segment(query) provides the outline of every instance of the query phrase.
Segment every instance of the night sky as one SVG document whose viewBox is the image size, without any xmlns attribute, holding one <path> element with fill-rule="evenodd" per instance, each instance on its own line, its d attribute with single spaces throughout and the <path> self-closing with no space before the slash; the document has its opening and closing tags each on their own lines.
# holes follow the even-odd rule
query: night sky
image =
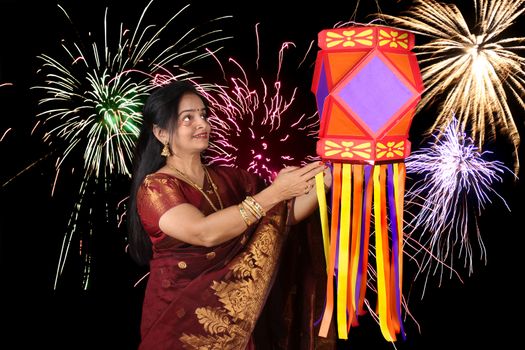
<svg viewBox="0 0 525 350">
<path fill-rule="evenodd" d="M 125 253 L 125 229 L 105 222 L 94 211 L 91 224 L 99 230 L 89 247 L 93 251 L 92 280 L 87 291 L 81 290 L 78 243 L 74 247 L 56 291 L 53 286 L 60 249 L 74 201 L 71 194 L 78 191 L 75 173 L 64 176 L 53 193 L 56 155 L 53 148 L 43 143 L 41 133 L 32 133 L 38 111 L 38 92 L 29 88 L 43 82 L 37 72 L 41 63 L 36 57 L 43 53 L 59 58 L 64 56 L 60 43 L 62 38 L 90 32 L 99 33 L 103 30 L 104 10 L 108 7 L 109 30 L 114 29 L 122 22 L 130 26 L 135 24 L 147 1 L 61 1 L 74 24 L 69 23 L 54 1 L 44 0 L 30 3 L 13 0 L 0 0 L 0 138 L 9 129 L 0 145 L 0 263 L 2 294 L 0 312 L 4 327 L 0 330 L 0 347 L 18 349 L 40 347 L 59 349 L 135 349 L 138 343 L 138 331 L 143 285 L 133 286 L 145 271 L 134 264 Z M 523 201 L 525 193 L 521 182 L 506 173 L 503 184 L 496 184 L 496 189 L 512 210 L 506 209 L 498 197 L 484 210 L 479 220 L 480 233 L 487 250 L 487 264 L 481 261 L 473 238 L 475 254 L 474 271 L 471 275 L 456 262 L 462 280 L 446 275 L 440 285 L 437 277 L 430 280 L 425 295 L 421 301 L 423 280 L 414 280 L 414 264 L 407 263 L 405 295 L 409 298 L 409 307 L 419 326 L 410 318 L 406 320 L 407 340 L 395 343 L 398 349 L 505 349 L 521 341 L 519 313 L 523 308 L 523 295 L 516 286 L 523 273 Z M 316 7 L 288 1 L 240 2 L 192 1 L 179 25 L 197 24 L 224 15 L 233 15 L 223 26 L 225 34 L 235 37 L 224 44 L 223 57 L 232 57 L 249 69 L 249 73 L 270 80 L 275 77 L 279 49 L 284 41 L 296 44 L 285 56 L 300 61 L 319 31 L 350 20 L 357 1 L 322 2 Z M 365 315 L 362 326 L 352 329 L 349 342 L 340 342 L 340 349 L 394 349 L 382 338 L 378 326 Z M 300 98 L 306 101 L 305 109 L 312 108 L 314 97 L 309 91 L 313 70 L 312 51 L 302 69 L 282 75 L 283 85 L 290 81 L 302 88 Z M 176 0 L 155 0 L 145 21 L 163 23 L 187 3 Z M 512 168 L 511 146 L 501 137 L 486 144 L 508 168 Z M 422 141 L 421 130 L 432 121 L 433 110 L 416 116 L 410 134 L 414 149 Z M 88 201 L 107 200 L 126 192 L 127 179 L 116 178 L 115 193 L 93 191 Z M 398 14 L 410 1 L 381 0 L 379 6 L 384 13 Z M 364 0 L 368 5 L 359 4 L 356 20 L 365 23 L 373 19 L 367 15 L 377 11 L 371 0 Z M 524 111 L 515 106 L 515 116 L 522 136 L 524 131 Z M 220 73 L 198 63 L 194 69 L 203 76 Z M 255 27 L 258 23 L 260 67 L 254 70 L 257 53 Z M 521 37 L 523 28 L 518 25 L 513 30 Z M 301 147 L 308 146 L 314 154 L 313 143 L 305 142 Z M 521 146 L 520 155 L 522 169 L 525 165 Z"/>
</svg>

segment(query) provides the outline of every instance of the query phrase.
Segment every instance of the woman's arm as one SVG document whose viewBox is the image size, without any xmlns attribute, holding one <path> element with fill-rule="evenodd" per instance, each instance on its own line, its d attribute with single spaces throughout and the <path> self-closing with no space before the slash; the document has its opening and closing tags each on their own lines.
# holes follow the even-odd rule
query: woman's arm
<svg viewBox="0 0 525 350">
<path fill-rule="evenodd" d="M 191 204 L 185 203 L 168 210 L 159 218 L 159 227 L 166 234 L 189 244 L 211 247 L 222 243 L 241 234 L 246 230 L 247 226 L 241 215 L 238 206 L 234 205 L 206 216 Z M 278 203 L 304 194 L 305 187 L 314 180 L 315 175 L 325 168 L 324 163 L 315 162 L 299 168 L 292 167 L 281 170 L 272 184 L 252 197 L 260 204 L 264 211 L 268 211 Z"/>
</svg>

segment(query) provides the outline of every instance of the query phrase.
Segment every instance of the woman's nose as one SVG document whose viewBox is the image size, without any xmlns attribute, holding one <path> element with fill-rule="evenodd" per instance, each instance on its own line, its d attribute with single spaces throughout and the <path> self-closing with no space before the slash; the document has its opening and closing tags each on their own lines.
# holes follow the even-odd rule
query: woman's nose
<svg viewBox="0 0 525 350">
<path fill-rule="evenodd" d="M 205 127 L 204 122 L 201 118 L 196 124 L 196 129 L 203 129 Z"/>
<path fill-rule="evenodd" d="M 207 123 L 207 121 L 206 120 L 202 118 L 198 118 L 195 123 L 196 130 L 197 129 L 201 129 L 205 128 L 205 127 Z"/>
</svg>

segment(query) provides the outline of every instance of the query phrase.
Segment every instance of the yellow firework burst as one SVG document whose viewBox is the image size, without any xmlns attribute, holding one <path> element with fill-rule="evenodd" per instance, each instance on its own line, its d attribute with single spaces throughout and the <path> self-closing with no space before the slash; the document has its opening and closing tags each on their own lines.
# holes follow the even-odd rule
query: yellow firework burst
<svg viewBox="0 0 525 350">
<path fill-rule="evenodd" d="M 437 103 L 440 108 L 432 129 L 443 129 L 455 115 L 460 129 L 471 134 L 481 148 L 487 137 L 495 137 L 498 133 L 508 136 L 514 146 L 515 152 L 515 170 L 518 171 L 519 163 L 517 152 L 520 141 L 519 133 L 509 105 L 509 98 L 514 98 L 521 107 L 525 109 L 525 76 L 524 71 L 525 59 L 516 53 L 525 48 L 522 44 L 525 37 L 505 37 L 505 32 L 525 11 L 524 0 L 473 0 L 474 16 L 471 26 L 456 5 L 431 0 L 415 0 L 414 6 L 400 16 L 380 15 L 385 19 L 417 34 L 430 38 L 428 42 L 416 47 L 422 67 L 422 74 L 426 88 L 420 104 L 420 109 Z"/>
</svg>

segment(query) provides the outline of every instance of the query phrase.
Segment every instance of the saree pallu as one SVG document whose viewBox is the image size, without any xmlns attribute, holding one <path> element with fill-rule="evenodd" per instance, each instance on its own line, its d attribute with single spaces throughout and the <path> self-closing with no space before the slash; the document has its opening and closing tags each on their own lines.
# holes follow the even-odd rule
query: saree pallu
<svg viewBox="0 0 525 350">
<path fill-rule="evenodd" d="M 334 350 L 337 346 L 336 334 L 333 322 L 326 338 L 318 336 L 319 328 L 318 320 L 324 309 L 324 304 L 326 293 L 326 268 L 321 231 L 320 216 L 318 212 L 312 215 L 307 219 L 291 227 L 284 245 L 278 273 L 270 294 L 255 329 L 255 343 L 257 349 L 268 350 Z"/>
<path fill-rule="evenodd" d="M 281 203 L 268 212 L 257 225 L 240 236 L 214 248 L 196 247 L 173 248 L 159 254 L 150 262 L 150 274 L 144 300 L 141 331 L 142 339 L 139 350 L 183 349 L 236 350 L 246 349 L 251 342 L 252 332 L 267 298 L 275 277 L 279 260 L 288 229 L 287 222 L 288 207 L 286 203 Z"/>
</svg>

